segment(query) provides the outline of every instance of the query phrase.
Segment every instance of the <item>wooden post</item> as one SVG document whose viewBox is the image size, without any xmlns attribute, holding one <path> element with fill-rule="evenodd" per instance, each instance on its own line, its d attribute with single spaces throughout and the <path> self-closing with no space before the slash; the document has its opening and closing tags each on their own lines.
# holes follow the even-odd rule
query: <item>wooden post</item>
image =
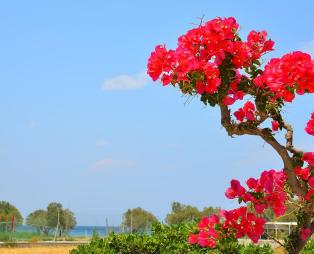
<svg viewBox="0 0 314 254">
<path fill-rule="evenodd" d="M 4 225 L 1 214 L 0 217 L 0 225 L 2 232 L 1 233 L 5 232 L 4 231 Z"/>
<path fill-rule="evenodd" d="M 275 232 L 276 238 L 278 238 L 278 234 L 277 223 L 275 221 Z"/>
<path fill-rule="evenodd" d="M 59 227 L 59 206 L 57 209 L 58 214 L 57 212 L 57 214 L 58 218 L 57 216 L 57 225 L 54 238 L 54 241 L 56 241 L 58 231 Z"/>
<path fill-rule="evenodd" d="M 106 236 L 108 236 L 111 232 L 109 225 L 109 222 L 107 216 L 106 219 Z"/>
<path fill-rule="evenodd" d="M 8 232 L 9 220 L 9 216 L 7 214 L 6 218 L 5 229 L 6 234 Z"/>
<path fill-rule="evenodd" d="M 10 239 L 11 243 L 13 241 L 14 227 L 15 217 L 13 214 L 11 224 L 11 228 L 10 231 L 11 229 Z"/>
</svg>

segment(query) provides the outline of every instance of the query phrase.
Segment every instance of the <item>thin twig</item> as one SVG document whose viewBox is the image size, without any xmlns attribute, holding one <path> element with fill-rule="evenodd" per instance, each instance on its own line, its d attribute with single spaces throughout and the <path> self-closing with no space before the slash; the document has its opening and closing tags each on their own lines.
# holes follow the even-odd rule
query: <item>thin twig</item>
<svg viewBox="0 0 314 254">
<path fill-rule="evenodd" d="M 280 246 L 284 247 L 286 246 L 279 241 L 279 240 L 272 236 L 267 233 L 265 233 L 266 236 L 274 241 L 280 245 Z"/>
</svg>

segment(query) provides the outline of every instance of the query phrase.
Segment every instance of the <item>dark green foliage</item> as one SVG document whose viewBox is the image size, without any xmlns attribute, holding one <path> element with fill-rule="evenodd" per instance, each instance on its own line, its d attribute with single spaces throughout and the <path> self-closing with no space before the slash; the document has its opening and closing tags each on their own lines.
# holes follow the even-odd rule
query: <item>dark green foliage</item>
<svg viewBox="0 0 314 254">
<path fill-rule="evenodd" d="M 308 241 L 308 242 L 304 248 L 300 253 L 301 254 L 313 254 L 314 252 L 314 240 L 312 240 Z"/>
<path fill-rule="evenodd" d="M 196 207 L 189 205 L 182 204 L 178 202 L 173 202 L 171 206 L 171 212 L 167 214 L 166 219 L 167 224 L 171 225 L 174 224 L 179 224 L 188 222 L 192 222 L 196 220 L 198 220 L 205 216 L 209 216 L 213 214 L 218 213 L 219 209 L 218 207 L 206 207 L 201 211 Z"/>
<path fill-rule="evenodd" d="M 13 216 L 14 218 L 14 222 L 15 226 L 19 224 L 23 223 L 23 218 L 21 214 L 17 208 L 8 202 L 4 201 L 0 201 L 0 231 L 4 232 L 8 232 L 10 229 L 12 222 Z"/>
<path fill-rule="evenodd" d="M 26 219 L 26 224 L 36 228 L 38 234 L 39 233 L 43 233 L 46 235 L 48 235 L 50 230 L 47 224 L 47 211 L 43 210 L 37 210 L 31 213 L 30 213 Z"/>
<path fill-rule="evenodd" d="M 35 211 L 28 215 L 26 220 L 26 224 L 31 226 L 37 229 L 37 233 L 42 234 L 48 235 L 53 232 L 54 232 L 58 225 L 58 236 L 61 236 L 65 234 L 76 226 L 76 219 L 73 212 L 68 209 L 63 208 L 62 204 L 53 202 L 48 205 L 47 210 L 40 209 Z"/>
<path fill-rule="evenodd" d="M 53 229 L 57 227 L 58 227 L 58 236 L 62 236 L 65 233 L 72 229 L 76 226 L 76 219 L 73 212 L 68 209 L 64 209 L 62 205 L 63 204 L 53 202 L 48 205 L 47 210 L 47 225 L 48 227 Z"/>
<path fill-rule="evenodd" d="M 259 245 L 256 245 L 250 244 L 242 248 L 240 254 L 266 254 L 275 253 L 272 250 L 271 246 L 269 245 L 257 246 Z"/>
<path fill-rule="evenodd" d="M 274 254 L 270 246 L 267 245 L 262 247 L 252 245 L 244 246 L 237 243 L 238 242 L 231 241 L 219 247 L 215 250 L 211 250 L 207 248 L 202 248 L 198 246 L 188 244 L 187 240 L 189 233 L 195 230 L 195 224 L 180 224 L 171 226 L 157 223 L 159 224 L 153 225 L 152 233 L 151 235 L 129 234 L 111 234 L 107 237 L 103 239 L 94 240 L 88 245 L 83 245 L 71 251 L 70 254 L 207 254 Z"/>
<path fill-rule="evenodd" d="M 149 228 L 150 228 L 152 223 L 154 223 L 158 221 L 156 217 L 150 212 L 143 209 L 139 207 L 133 209 L 129 209 L 124 213 L 123 220 L 123 224 L 128 232 L 135 233 L 143 233 L 147 232 Z"/>
<path fill-rule="evenodd" d="M 211 105 L 209 106 L 214 107 L 218 102 L 218 96 L 215 94 L 213 94 L 203 93 L 201 96 L 200 100 L 206 105 Z"/>
<path fill-rule="evenodd" d="M 173 224 L 177 224 L 194 221 L 195 220 L 199 220 L 202 216 L 200 212 L 196 207 L 189 205 L 185 205 L 178 202 L 173 202 L 171 206 L 171 211 L 166 217 L 166 221 L 169 225 Z"/>
<path fill-rule="evenodd" d="M 92 240 L 96 240 L 100 239 L 99 233 L 97 229 L 95 227 L 93 230 L 92 236 Z"/>
</svg>

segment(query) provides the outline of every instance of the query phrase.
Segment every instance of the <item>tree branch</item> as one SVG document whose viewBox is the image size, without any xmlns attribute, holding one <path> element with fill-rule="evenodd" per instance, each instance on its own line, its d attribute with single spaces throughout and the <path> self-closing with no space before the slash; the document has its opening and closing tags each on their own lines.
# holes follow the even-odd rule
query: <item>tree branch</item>
<svg viewBox="0 0 314 254">
<path fill-rule="evenodd" d="M 280 242 L 279 240 L 265 232 L 264 234 L 270 239 L 271 239 L 281 246 L 285 248 L 285 245 Z"/>
<path fill-rule="evenodd" d="M 283 128 L 287 131 L 285 135 L 286 141 L 286 149 L 290 152 L 296 155 L 298 155 L 302 156 L 304 152 L 304 151 L 301 150 L 294 147 L 293 142 L 293 130 L 292 126 L 284 121 L 283 122 Z"/>
<path fill-rule="evenodd" d="M 244 134 L 251 135 L 260 136 L 265 142 L 272 146 L 282 159 L 284 166 L 284 170 L 287 175 L 288 179 L 288 183 L 292 189 L 294 193 L 299 196 L 303 196 L 306 194 L 306 190 L 301 187 L 294 173 L 294 166 L 292 160 L 289 155 L 287 151 L 286 147 L 283 146 L 275 139 L 270 130 L 265 128 L 263 129 L 257 127 L 257 123 L 251 122 L 253 123 L 247 122 L 238 124 L 232 121 L 229 108 L 221 103 L 219 105 L 221 113 L 221 124 L 226 130 L 229 136 L 238 135 L 246 135 Z"/>
</svg>

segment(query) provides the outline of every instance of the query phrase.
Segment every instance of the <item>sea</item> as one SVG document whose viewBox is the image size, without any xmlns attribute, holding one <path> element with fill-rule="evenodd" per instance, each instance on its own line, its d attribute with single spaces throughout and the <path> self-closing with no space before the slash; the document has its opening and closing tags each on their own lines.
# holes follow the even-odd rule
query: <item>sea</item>
<svg viewBox="0 0 314 254">
<path fill-rule="evenodd" d="M 115 226 L 106 227 L 104 226 L 76 226 L 75 228 L 69 231 L 68 231 L 67 235 L 71 237 L 92 237 L 94 232 L 97 232 L 100 237 L 103 237 L 107 235 L 112 232 L 118 233 L 122 233 L 121 227 Z M 36 229 L 33 227 L 26 225 L 21 225 L 17 227 L 16 227 L 14 231 L 19 232 L 36 233 Z"/>
</svg>

